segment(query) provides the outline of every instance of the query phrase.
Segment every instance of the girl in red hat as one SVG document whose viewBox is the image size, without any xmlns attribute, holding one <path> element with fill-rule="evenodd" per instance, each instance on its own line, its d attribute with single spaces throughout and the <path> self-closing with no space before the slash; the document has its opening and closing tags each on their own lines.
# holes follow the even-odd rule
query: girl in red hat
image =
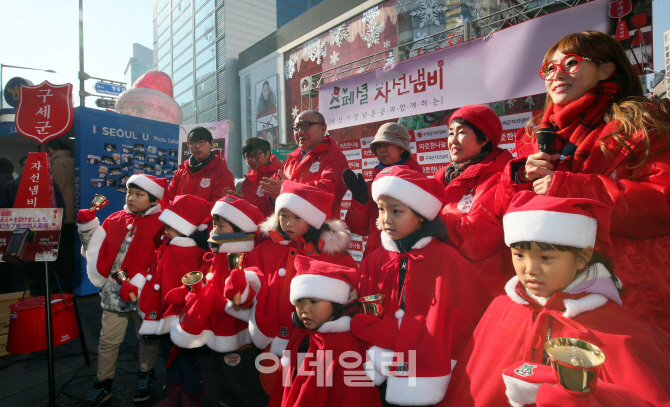
<svg viewBox="0 0 670 407">
<path fill-rule="evenodd" d="M 366 345 L 350 333 L 351 317 L 345 315 L 345 305 L 349 303 L 350 287 L 357 285 L 359 278 L 358 270 L 344 266 L 319 261 L 312 257 L 298 255 L 295 261 L 296 274 L 291 282 L 290 299 L 296 310 L 292 315 L 295 330 L 281 359 L 281 388 L 276 388 L 270 402 L 270 406 L 309 406 L 320 407 L 361 406 L 370 407 L 381 406 L 378 390 L 367 377 L 362 367 L 365 356 Z M 331 360 L 332 364 L 327 365 L 324 360 Z"/>
<path fill-rule="evenodd" d="M 334 220 L 330 221 L 333 195 L 311 186 L 284 180 L 280 194 L 275 202 L 275 215 L 267 219 L 261 226 L 261 231 L 268 235 L 270 239 L 261 243 L 247 256 L 246 267 L 254 266 L 254 271 L 233 270 L 226 284 L 226 297 L 231 305 L 247 308 L 251 307 L 251 313 L 249 317 L 249 330 L 252 340 L 256 346 L 280 357 L 287 345 L 294 326 L 291 317 L 294 308 L 289 299 L 289 286 L 295 274 L 295 256 L 302 255 L 315 258 L 321 261 L 338 264 L 357 269 L 357 265 L 348 252 L 350 236 L 342 222 Z M 262 374 L 261 378 L 267 394 L 272 394 L 275 376 Z"/>
<path fill-rule="evenodd" d="M 582 197 L 594 190 L 599 194 L 596 200 L 613 203 L 611 237 L 614 260 L 619 278 L 627 288 L 622 294 L 623 303 L 659 333 L 670 350 L 670 319 L 667 311 L 670 307 L 670 260 L 667 253 L 670 246 L 670 151 L 670 103 L 667 99 L 651 102 L 644 98 L 637 67 L 631 65 L 628 54 L 614 37 L 594 30 L 567 35 L 551 46 L 542 61 L 538 61 L 539 73 L 547 88 L 546 109 L 516 135 L 516 157 L 505 169 L 496 198 L 498 202 L 497 215 L 502 217 L 511 199 L 518 191 L 529 190 L 555 197 Z M 542 141 L 544 148 L 540 150 L 538 134 L 547 134 L 547 130 L 554 133 L 553 141 Z"/>
<path fill-rule="evenodd" d="M 623 307 L 619 293 L 620 283 L 612 273 L 602 253 L 593 248 L 608 246 L 611 209 L 601 202 L 585 198 L 555 198 L 524 191 L 515 196 L 504 219 L 505 242 L 510 246 L 516 274 L 505 286 L 506 294 L 495 299 L 484 315 L 466 348 L 462 362 L 458 363 L 443 406 L 486 406 L 510 404 L 515 407 L 527 406 L 669 406 L 670 371 L 670 357 L 660 341 L 638 317 Z M 595 390 L 580 394 L 570 393 L 559 385 L 549 364 L 549 356 L 545 350 L 545 341 L 561 337 L 580 339 L 598 347 L 606 355 Z"/>
<path fill-rule="evenodd" d="M 427 406 L 436 404 L 443 398 L 448 388 L 453 366 L 460 360 L 462 351 L 491 299 L 478 272 L 452 247 L 446 244 L 448 233 L 445 225 L 439 216 L 443 188 L 437 181 L 403 166 L 394 166 L 381 171 L 372 185 L 372 197 L 378 205 L 382 246 L 365 258 L 361 266 L 361 278 L 358 288 L 358 296 L 385 294 L 383 305 L 386 315 L 381 319 L 365 314 L 357 314 L 352 318 L 351 330 L 356 337 L 372 345 L 368 352 L 369 360 L 366 364 L 366 372 L 382 389 L 385 401 L 393 405 Z"/>
<path fill-rule="evenodd" d="M 433 177 L 445 187 L 440 215 L 446 225 L 449 235 L 448 243 L 457 249 L 481 274 L 488 289 L 495 295 L 501 294 L 505 282 L 515 274 L 509 256 L 508 250 L 504 245 L 501 219 L 495 215 L 495 193 L 504 167 L 513 157 L 508 150 L 498 147 L 502 136 L 502 123 L 494 111 L 485 105 L 466 105 L 452 114 L 449 120 L 448 146 L 452 163 L 436 172 Z"/>
</svg>

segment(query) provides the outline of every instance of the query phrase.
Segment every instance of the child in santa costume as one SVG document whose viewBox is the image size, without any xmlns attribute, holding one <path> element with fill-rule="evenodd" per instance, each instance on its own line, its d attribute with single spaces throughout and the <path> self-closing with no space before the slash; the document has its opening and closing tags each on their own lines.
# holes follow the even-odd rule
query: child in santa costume
<svg viewBox="0 0 670 407">
<path fill-rule="evenodd" d="M 503 219 L 506 244 L 512 248 L 512 257 L 517 276 L 512 278 L 505 287 L 506 294 L 495 299 L 480 322 L 466 350 L 467 363 L 458 366 L 443 406 L 489 406 L 493 405 L 532 406 L 670 406 L 670 358 L 660 342 L 638 317 L 622 306 L 619 294 L 620 283 L 608 268 L 601 254 L 594 251 L 594 247 L 608 248 L 611 213 L 609 207 L 597 201 L 585 198 L 557 198 L 525 191 L 516 195 Z M 544 347 L 546 340 L 560 337 L 575 338 L 589 342 L 602 350 L 605 356 L 595 391 L 582 397 L 574 395 L 557 384 Z"/>
<path fill-rule="evenodd" d="M 130 300 L 139 297 L 146 280 L 145 276 L 153 261 L 156 249 L 160 246 L 165 225 L 158 219 L 161 212 L 160 201 L 163 197 L 168 180 L 138 173 L 127 180 L 126 203 L 123 210 L 110 214 L 101 226 L 95 210 L 83 209 L 77 213 L 78 229 L 83 246 L 82 251 L 86 258 L 88 275 L 91 282 L 100 288 L 101 304 L 103 309 L 101 334 L 99 343 L 97 375 L 92 392 L 84 406 L 89 407 L 97 406 L 112 396 L 112 384 L 119 347 L 123 340 L 129 319 L 133 319 L 137 331 L 143 320 L 136 303 Z M 138 333 L 139 342 L 140 369 L 138 390 L 132 398 L 137 402 L 148 399 L 152 393 L 154 371 L 158 350 L 158 340 L 146 339 Z M 121 269 L 125 270 L 129 280 L 120 285 L 111 276 Z"/>
<path fill-rule="evenodd" d="M 322 262 L 310 257 L 298 255 L 295 260 L 296 275 L 291 282 L 290 301 L 296 306 L 292 318 L 296 328 L 281 360 L 282 388 L 276 388 L 270 403 L 272 407 L 329 406 L 363 406 L 368 407 L 381 406 L 378 390 L 365 374 L 361 357 L 356 363 L 356 356 L 365 357 L 366 345 L 351 334 L 350 329 L 351 316 L 345 316 L 345 305 L 349 302 L 350 288 L 357 285 L 359 278 L 358 270 L 340 265 Z"/>
<path fill-rule="evenodd" d="M 254 237 L 259 225 L 263 220 L 263 215 L 255 206 L 243 199 L 228 194 L 216 202 L 211 212 L 213 225 L 213 229 L 210 235 L 209 244 L 215 255 L 211 255 L 209 271 L 206 275 L 207 284 L 199 291 L 194 291 L 184 298 L 184 306 L 179 320 L 174 321 L 170 330 L 172 341 L 181 348 L 192 349 L 204 346 L 201 362 L 211 377 L 203 378 L 206 391 L 215 393 L 220 405 L 267 406 L 268 398 L 261 385 L 258 371 L 255 366 L 255 360 L 260 351 L 254 347 L 249 336 L 248 323 L 226 313 L 226 300 L 224 296 L 225 281 L 229 278 L 231 268 L 244 267 L 244 256 L 254 248 Z M 185 291 L 185 286 L 172 291 Z M 250 311 L 246 308 L 246 317 L 246 321 Z"/>
<path fill-rule="evenodd" d="M 338 264 L 357 269 L 357 265 L 348 252 L 350 237 L 342 221 L 326 221 L 331 215 L 333 195 L 311 186 L 290 181 L 283 181 L 281 191 L 275 202 L 275 214 L 267 219 L 261 226 L 261 230 L 269 236 L 270 240 L 264 241 L 249 254 L 245 267 L 254 267 L 254 270 L 234 270 L 226 283 L 226 297 L 232 306 L 252 308 L 248 318 L 251 339 L 259 349 L 265 349 L 280 358 L 286 347 L 294 326 L 291 317 L 294 308 L 289 299 L 291 281 L 295 274 L 294 260 L 297 255 L 312 257 L 321 261 Z M 271 394 L 275 379 L 262 374 L 261 379 L 267 393 Z"/>
<path fill-rule="evenodd" d="M 381 238 L 382 245 L 365 259 L 361 265 L 361 278 L 358 288 L 358 296 L 382 294 L 385 314 L 382 319 L 366 314 L 357 314 L 352 319 L 351 330 L 356 337 L 372 345 L 368 352 L 369 358 L 365 370 L 378 386 L 387 381 L 381 390 L 386 402 L 395 405 L 433 405 L 439 402 L 447 391 L 453 366 L 461 359 L 461 353 L 490 300 L 480 275 L 454 248 L 446 244 L 448 230 L 438 214 L 441 208 L 442 187 L 437 180 L 431 179 L 405 166 L 394 166 L 381 171 L 371 186 L 372 196 L 379 208 L 379 227 L 383 230 Z"/>
</svg>

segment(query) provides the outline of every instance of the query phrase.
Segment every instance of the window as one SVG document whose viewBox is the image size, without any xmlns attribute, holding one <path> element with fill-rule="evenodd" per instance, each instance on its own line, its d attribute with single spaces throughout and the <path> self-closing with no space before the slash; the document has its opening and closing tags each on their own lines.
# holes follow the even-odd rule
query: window
<svg viewBox="0 0 670 407">
<path fill-rule="evenodd" d="M 211 90 L 216 88 L 216 76 L 212 76 L 201 83 L 196 85 L 196 91 L 195 89 L 196 97 L 197 97 Z"/>
<path fill-rule="evenodd" d="M 206 5 L 196 13 L 195 20 L 196 24 L 198 24 L 210 13 L 214 10 L 215 6 L 214 2 L 212 1 L 208 1 L 210 2 Z"/>
<path fill-rule="evenodd" d="M 198 25 L 195 29 L 195 36 L 196 40 L 198 38 L 210 28 L 214 26 L 215 22 L 215 14 L 212 14 L 204 20 L 202 24 Z"/>
<path fill-rule="evenodd" d="M 162 72 L 164 72 L 170 76 L 171 76 L 171 60 L 168 58 L 166 58 L 163 63 L 162 61 L 160 66 L 159 64 L 158 66 L 158 70 Z"/>
<path fill-rule="evenodd" d="M 175 68 L 179 68 L 191 59 L 192 53 L 192 49 L 190 46 L 187 50 L 173 60 L 173 65 Z"/>
<path fill-rule="evenodd" d="M 179 55 L 190 46 L 193 42 L 192 36 L 190 35 L 189 35 L 183 39 L 179 44 L 175 45 L 174 46 L 173 55 Z"/>
<path fill-rule="evenodd" d="M 191 117 L 186 119 L 185 118 L 182 122 L 182 125 L 194 124 L 194 116 Z"/>
<path fill-rule="evenodd" d="M 197 99 L 195 103 L 195 110 L 199 112 L 201 110 L 215 103 L 216 103 L 217 99 L 216 96 L 216 92 L 211 92 Z"/>
<path fill-rule="evenodd" d="M 186 63 L 186 64 L 179 68 L 174 71 L 172 78 L 174 82 L 178 82 L 189 74 L 193 72 L 193 67 L 192 63 Z"/>
<path fill-rule="evenodd" d="M 214 31 L 215 30 L 212 30 L 206 34 L 202 37 L 196 41 L 195 48 L 195 53 L 197 54 L 204 49 L 213 42 L 215 36 Z"/>
<path fill-rule="evenodd" d="M 190 33 L 191 29 L 190 19 L 189 18 L 189 22 L 184 25 L 176 31 L 174 32 L 173 37 L 173 42 L 177 43 L 178 42 L 188 33 Z"/>
<path fill-rule="evenodd" d="M 168 29 L 170 21 L 169 19 L 165 19 L 163 22 L 158 25 L 157 32 L 159 34 L 161 34 Z"/>
<path fill-rule="evenodd" d="M 183 117 L 187 117 L 193 115 L 194 111 L 193 103 L 190 103 L 182 107 Z"/>
<path fill-rule="evenodd" d="M 169 13 L 170 9 L 169 7 L 165 7 L 167 6 L 167 2 L 161 6 L 163 7 L 157 14 L 156 21 L 159 23 L 161 23 Z"/>
<path fill-rule="evenodd" d="M 173 94 L 180 94 L 190 87 L 193 83 L 193 78 L 192 74 L 188 76 L 183 80 L 177 84 L 174 85 L 173 90 Z"/>
<path fill-rule="evenodd" d="M 194 9 L 197 10 L 206 2 L 209 0 L 195 0 L 194 3 Z M 213 1 L 210 0 L 209 3 L 212 4 L 213 4 Z"/>
<path fill-rule="evenodd" d="M 199 123 L 203 123 L 217 120 L 216 107 L 217 106 L 213 106 L 210 108 L 197 113 L 197 122 Z"/>
<path fill-rule="evenodd" d="M 216 71 L 216 61 L 217 60 L 213 59 L 212 60 L 206 63 L 196 70 L 196 81 L 203 79 L 210 74 Z"/>
<path fill-rule="evenodd" d="M 186 91 L 173 99 L 182 106 L 183 106 L 193 101 L 193 93 L 192 95 L 193 88 L 189 88 L 188 91 Z"/>
<path fill-rule="evenodd" d="M 160 48 L 159 48 L 157 57 L 159 61 L 163 59 L 165 56 L 170 54 L 171 49 L 169 45 L 167 45 Z M 166 43 L 169 44 L 169 42 Z"/>
<path fill-rule="evenodd" d="M 198 67 L 216 55 L 215 46 L 215 44 L 212 44 L 202 52 L 196 56 L 196 67 Z"/>
<path fill-rule="evenodd" d="M 186 10 L 180 15 L 175 19 L 175 12 L 173 12 L 173 27 L 180 27 L 188 20 L 189 20 L 192 14 L 190 6 L 190 4 L 188 4 Z"/>
</svg>

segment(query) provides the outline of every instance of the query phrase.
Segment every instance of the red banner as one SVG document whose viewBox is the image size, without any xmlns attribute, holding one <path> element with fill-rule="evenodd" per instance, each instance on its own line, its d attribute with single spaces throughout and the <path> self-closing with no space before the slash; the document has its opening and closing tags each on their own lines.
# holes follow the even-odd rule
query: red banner
<svg viewBox="0 0 670 407">
<path fill-rule="evenodd" d="M 45 151 L 41 153 L 29 153 L 14 204 L 13 208 L 55 208 L 56 204 L 49 157 Z"/>
<path fill-rule="evenodd" d="M 42 144 L 51 139 L 59 137 L 66 133 L 71 128 L 73 121 L 72 84 L 54 85 L 46 81 L 36 86 L 20 86 L 20 100 L 16 112 L 15 123 L 18 133 L 25 137 L 36 140 Z"/>
</svg>

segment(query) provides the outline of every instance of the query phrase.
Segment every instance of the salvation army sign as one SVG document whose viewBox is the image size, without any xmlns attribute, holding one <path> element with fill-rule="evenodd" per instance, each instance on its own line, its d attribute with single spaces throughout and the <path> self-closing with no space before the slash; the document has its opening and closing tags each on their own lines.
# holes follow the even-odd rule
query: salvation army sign
<svg viewBox="0 0 670 407">
<path fill-rule="evenodd" d="M 56 85 L 45 81 L 37 86 L 29 86 L 23 85 L 19 87 L 20 97 L 15 118 L 15 125 L 19 134 L 43 144 L 52 139 L 60 137 L 70 129 L 74 119 L 73 113 L 72 84 Z"/>
<path fill-rule="evenodd" d="M 319 110 L 326 120 L 329 130 L 461 107 L 468 104 L 478 104 L 524 97 L 546 92 L 545 84 L 537 74 L 546 51 L 559 39 L 569 34 L 586 30 L 608 31 L 610 23 L 608 17 L 609 1 L 598 0 L 529 20 L 494 33 L 489 37 L 483 37 L 396 63 L 385 69 L 378 69 L 319 87 Z"/>
</svg>

